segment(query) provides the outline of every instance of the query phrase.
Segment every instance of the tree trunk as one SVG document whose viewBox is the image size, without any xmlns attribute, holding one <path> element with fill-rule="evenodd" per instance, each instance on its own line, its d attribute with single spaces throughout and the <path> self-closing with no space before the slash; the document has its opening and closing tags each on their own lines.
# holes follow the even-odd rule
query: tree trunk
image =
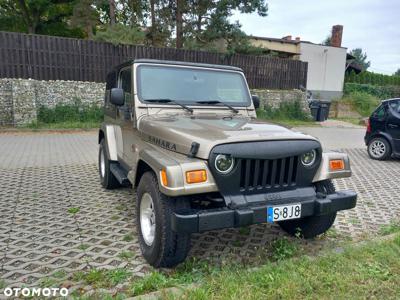
<svg viewBox="0 0 400 300">
<path fill-rule="evenodd" d="M 199 43 L 200 39 L 201 31 L 202 20 L 202 16 L 203 15 L 199 14 L 197 20 L 196 28 L 197 27 L 196 39 Z"/>
<path fill-rule="evenodd" d="M 116 23 L 115 8 L 115 1 L 113 0 L 109 0 L 109 7 L 110 21 L 110 25 L 112 26 Z"/>
<path fill-rule="evenodd" d="M 28 33 L 31 34 L 35 34 L 36 32 L 36 28 L 37 24 L 31 19 L 33 19 L 26 3 L 24 0 L 19 0 L 18 3 L 24 17 L 24 21 L 28 29 Z"/>
<path fill-rule="evenodd" d="M 183 4 L 183 0 L 177 0 L 176 15 L 176 48 L 182 48 L 183 46 Z"/>
<path fill-rule="evenodd" d="M 155 44 L 155 36 L 157 28 L 156 23 L 155 6 L 155 0 L 150 0 L 150 4 L 151 22 L 151 43 L 153 47 Z"/>
</svg>

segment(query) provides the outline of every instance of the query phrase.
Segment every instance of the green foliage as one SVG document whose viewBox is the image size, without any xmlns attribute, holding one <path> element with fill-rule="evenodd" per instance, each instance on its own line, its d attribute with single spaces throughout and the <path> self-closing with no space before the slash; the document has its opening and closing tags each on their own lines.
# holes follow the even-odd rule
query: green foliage
<svg viewBox="0 0 400 300">
<path fill-rule="evenodd" d="M 309 115 L 302 109 L 301 103 L 301 99 L 297 99 L 296 101 L 290 102 L 281 102 L 278 109 L 276 109 L 269 105 L 264 106 L 264 110 L 259 109 L 257 112 L 257 116 L 260 118 L 270 120 L 292 120 L 309 121 L 310 119 Z"/>
<path fill-rule="evenodd" d="M 299 258 L 282 261 L 278 263 L 267 263 L 259 268 L 246 271 L 240 268 L 224 270 L 206 278 L 200 287 L 191 289 L 185 293 L 185 299 L 310 299 L 331 299 L 333 294 L 336 299 L 365 299 L 377 294 L 382 299 L 388 299 L 397 298 L 400 293 L 400 261 L 398 257 L 400 249 L 400 235 L 393 240 L 382 242 L 370 242 L 358 247 L 345 247 L 342 253 L 331 252 L 330 254 L 314 258 L 303 256 Z"/>
<path fill-rule="evenodd" d="M 100 288 L 110 288 L 127 280 L 131 275 L 131 273 L 124 269 L 115 269 L 111 270 L 97 269 L 92 269 L 85 272 L 78 272 L 74 274 L 74 280 L 77 281 Z"/>
<path fill-rule="evenodd" d="M 370 115 L 373 111 L 378 106 L 380 102 L 378 98 L 368 93 L 362 92 L 352 92 L 342 98 L 342 102 L 350 104 L 357 112 L 366 117 Z"/>
<path fill-rule="evenodd" d="M 122 44 L 145 44 L 145 36 L 144 32 L 139 29 L 141 28 L 127 26 L 122 24 L 116 24 L 112 26 L 107 26 L 104 31 L 97 31 L 94 36 L 94 40 L 105 42 L 109 42 L 115 45 Z"/>
<path fill-rule="evenodd" d="M 398 76 L 400 76 L 400 68 L 398 68 L 394 73 L 393 75 Z"/>
<path fill-rule="evenodd" d="M 143 279 L 135 281 L 131 286 L 130 288 L 130 292 L 132 296 L 140 295 L 146 293 L 170 286 L 171 286 L 171 283 L 165 275 L 158 272 L 154 272 L 149 275 L 144 277 Z"/>
<path fill-rule="evenodd" d="M 367 71 L 357 74 L 353 71 L 346 75 L 345 80 L 348 83 L 370 84 L 374 85 L 383 86 L 400 86 L 400 76 L 392 75 L 387 75 L 370 72 Z"/>
<path fill-rule="evenodd" d="M 400 232 L 400 221 L 394 221 L 387 225 L 383 225 L 380 229 L 380 234 L 385 235 L 387 235 L 395 233 Z"/>
<path fill-rule="evenodd" d="M 80 210 L 80 208 L 78 207 L 72 207 L 68 209 L 68 213 L 69 213 L 73 215 L 77 214 Z"/>
<path fill-rule="evenodd" d="M 84 36 L 82 31 L 78 28 L 74 28 L 69 25 L 68 20 L 72 15 L 74 5 L 76 1 L 72 0 L 50 1 L 52 0 L 26 0 L 20 1 L 4 0 L 0 0 L 0 30 L 51 35 L 82 38 Z"/>
<path fill-rule="evenodd" d="M 272 258 L 275 260 L 282 260 L 290 258 L 296 255 L 298 249 L 297 245 L 293 242 L 286 238 L 281 238 L 272 242 Z"/>
<path fill-rule="evenodd" d="M 344 94 L 347 95 L 354 92 L 362 92 L 367 93 L 376 97 L 382 100 L 384 99 L 400 97 L 400 86 L 381 86 L 369 84 L 349 83 L 345 83 L 344 88 Z"/>
<path fill-rule="evenodd" d="M 369 61 L 367 61 L 367 54 L 363 52 L 361 48 L 356 48 L 352 50 L 351 49 L 350 54 L 355 57 L 355 62 L 362 67 L 365 72 L 370 66 L 371 62 Z"/>
<path fill-rule="evenodd" d="M 90 105 L 81 103 L 80 99 L 75 99 L 74 104 L 57 104 L 54 108 L 50 108 L 45 106 L 39 106 L 38 113 L 37 117 L 38 123 L 52 124 L 66 122 L 100 122 L 103 118 L 103 109 L 94 104 Z"/>
</svg>

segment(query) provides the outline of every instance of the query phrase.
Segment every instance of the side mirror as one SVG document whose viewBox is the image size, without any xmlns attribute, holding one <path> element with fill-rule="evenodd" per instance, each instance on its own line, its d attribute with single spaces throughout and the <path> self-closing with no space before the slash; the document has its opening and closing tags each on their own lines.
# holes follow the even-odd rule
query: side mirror
<svg viewBox="0 0 400 300">
<path fill-rule="evenodd" d="M 260 100 L 258 96 L 256 95 L 252 95 L 252 99 L 255 109 L 258 109 L 260 106 Z"/>
<path fill-rule="evenodd" d="M 123 89 L 119 88 L 112 88 L 110 92 L 110 102 L 115 105 L 117 106 L 121 106 L 124 105 L 124 93 Z"/>
</svg>

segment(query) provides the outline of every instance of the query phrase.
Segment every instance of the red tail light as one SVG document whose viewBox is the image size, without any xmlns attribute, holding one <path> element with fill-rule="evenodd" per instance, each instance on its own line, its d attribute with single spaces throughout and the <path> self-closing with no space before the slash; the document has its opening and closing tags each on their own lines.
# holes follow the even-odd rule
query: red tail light
<svg viewBox="0 0 400 300">
<path fill-rule="evenodd" d="M 371 133 L 371 124 L 370 119 L 368 119 L 367 124 L 367 133 Z"/>
</svg>

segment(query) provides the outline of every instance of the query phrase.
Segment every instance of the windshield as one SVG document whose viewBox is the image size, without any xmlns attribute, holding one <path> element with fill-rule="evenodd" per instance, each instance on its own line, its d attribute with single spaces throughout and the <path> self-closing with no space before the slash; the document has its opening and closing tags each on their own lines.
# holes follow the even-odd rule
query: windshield
<svg viewBox="0 0 400 300">
<path fill-rule="evenodd" d="M 235 106 L 247 106 L 251 103 L 244 76 L 237 72 L 218 70 L 208 70 L 197 68 L 177 67 L 146 65 L 142 65 L 138 67 L 138 96 L 141 101 L 163 99 L 168 99 L 189 105 L 198 105 L 197 101 L 220 101 Z"/>
</svg>

